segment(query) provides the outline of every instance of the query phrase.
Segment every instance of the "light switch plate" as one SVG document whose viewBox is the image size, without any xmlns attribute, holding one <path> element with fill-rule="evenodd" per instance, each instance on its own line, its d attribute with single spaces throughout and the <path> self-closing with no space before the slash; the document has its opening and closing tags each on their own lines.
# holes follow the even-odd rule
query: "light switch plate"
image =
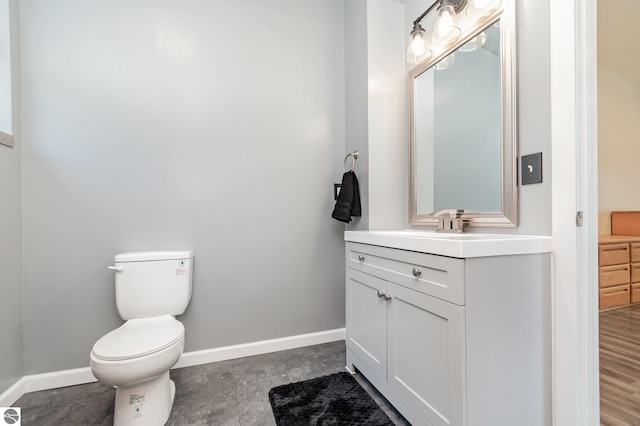
<svg viewBox="0 0 640 426">
<path fill-rule="evenodd" d="M 539 183 L 542 183 L 542 152 L 526 155 L 521 157 L 521 184 L 523 185 Z"/>
</svg>

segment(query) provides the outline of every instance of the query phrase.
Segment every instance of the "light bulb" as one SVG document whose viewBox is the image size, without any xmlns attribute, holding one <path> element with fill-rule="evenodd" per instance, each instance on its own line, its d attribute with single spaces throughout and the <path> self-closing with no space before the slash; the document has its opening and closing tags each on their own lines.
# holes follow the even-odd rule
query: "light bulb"
<svg viewBox="0 0 640 426">
<path fill-rule="evenodd" d="M 418 64 L 422 62 L 428 58 L 432 56 L 432 51 L 425 46 L 422 42 L 422 48 L 417 51 L 414 49 L 412 44 L 409 45 L 407 52 L 407 62 L 413 64 Z"/>
<path fill-rule="evenodd" d="M 480 17 L 484 16 L 488 14 L 497 8 L 500 4 L 502 0 L 471 0 L 466 8 L 466 14 L 471 17 Z"/>
<path fill-rule="evenodd" d="M 439 8 L 437 13 L 438 15 L 433 34 L 432 39 L 434 42 L 443 44 L 448 42 L 460 34 L 461 30 L 455 24 L 455 11 L 452 5 L 446 5 Z"/>
<path fill-rule="evenodd" d="M 416 55 L 421 55 L 425 53 L 426 47 L 421 33 L 417 33 L 412 36 L 410 46 L 413 51 Z"/>
<path fill-rule="evenodd" d="M 432 52 L 426 47 L 425 41 L 423 37 L 424 31 L 420 25 L 416 24 L 413 31 L 411 32 L 407 54 L 407 61 L 413 64 L 417 64 L 423 61 L 427 58 L 431 56 Z"/>
</svg>

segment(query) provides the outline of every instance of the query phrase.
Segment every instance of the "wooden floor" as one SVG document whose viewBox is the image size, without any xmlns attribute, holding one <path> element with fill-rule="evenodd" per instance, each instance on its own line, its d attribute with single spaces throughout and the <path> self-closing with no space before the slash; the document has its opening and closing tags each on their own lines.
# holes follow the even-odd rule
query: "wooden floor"
<svg viewBox="0 0 640 426">
<path fill-rule="evenodd" d="M 600 313 L 600 397 L 601 425 L 612 426 L 640 426 L 640 305 Z"/>
</svg>

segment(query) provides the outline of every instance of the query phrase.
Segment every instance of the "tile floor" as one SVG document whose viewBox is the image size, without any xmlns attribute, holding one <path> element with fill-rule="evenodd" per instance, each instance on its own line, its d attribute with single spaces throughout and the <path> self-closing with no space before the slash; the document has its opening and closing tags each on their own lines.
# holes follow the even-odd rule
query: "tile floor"
<svg viewBox="0 0 640 426">
<path fill-rule="evenodd" d="M 172 370 L 170 375 L 176 384 L 177 392 L 173 410 L 167 425 L 241 425 L 276 425 L 268 399 L 268 390 L 275 386 L 342 371 L 346 365 L 344 340 L 330 343 L 249 357 Z M 115 390 L 99 382 L 24 394 L 14 405 L 22 408 L 22 426 L 71 425 L 111 425 L 113 421 L 113 406 Z M 366 381 L 356 374 L 357 378 L 396 425 L 409 425 Z"/>
</svg>

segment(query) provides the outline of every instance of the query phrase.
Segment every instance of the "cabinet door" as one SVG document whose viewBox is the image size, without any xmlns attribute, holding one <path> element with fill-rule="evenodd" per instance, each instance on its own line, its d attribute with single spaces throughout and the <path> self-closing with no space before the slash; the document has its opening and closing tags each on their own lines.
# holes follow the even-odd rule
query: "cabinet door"
<svg viewBox="0 0 640 426">
<path fill-rule="evenodd" d="M 385 378 L 386 372 L 386 311 L 387 305 L 384 298 L 378 296 L 379 292 L 385 292 L 387 283 L 381 279 L 352 269 L 347 267 L 346 321 L 346 344 L 362 361 L 366 363 L 376 376 Z"/>
<path fill-rule="evenodd" d="M 464 308 L 392 283 L 387 283 L 387 291 L 393 298 L 387 303 L 388 345 L 388 384 L 407 401 L 433 426 L 466 425 L 464 384 L 465 376 Z"/>
</svg>

